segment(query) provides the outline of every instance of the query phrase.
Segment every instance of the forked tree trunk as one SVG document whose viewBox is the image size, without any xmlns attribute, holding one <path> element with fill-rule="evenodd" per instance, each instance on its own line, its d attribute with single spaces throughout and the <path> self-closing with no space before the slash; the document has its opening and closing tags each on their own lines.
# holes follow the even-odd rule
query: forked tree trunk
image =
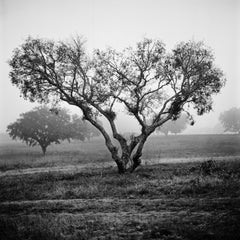
<svg viewBox="0 0 240 240">
<path fill-rule="evenodd" d="M 129 172 L 134 172 L 137 167 L 140 166 L 143 147 L 146 141 L 147 137 L 148 136 L 142 136 L 141 139 L 136 146 L 136 150 L 134 154 L 133 153 L 134 148 L 131 149 L 130 145 L 121 145 L 121 148 L 122 152 L 121 157 L 114 159 L 116 163 L 118 168 L 118 172 L 121 174 L 123 174 L 128 171 Z M 130 167 L 128 168 L 129 163 L 132 163 Z"/>
<path fill-rule="evenodd" d="M 124 174 L 127 170 L 127 166 L 130 160 L 130 156 L 128 151 L 126 150 L 128 149 L 122 149 L 122 156 L 120 157 L 116 157 L 112 159 L 116 162 L 118 169 L 119 174 Z"/>
<path fill-rule="evenodd" d="M 105 143 L 112 156 L 112 159 L 116 162 L 118 169 L 118 173 L 123 174 L 129 170 L 132 172 L 141 164 L 141 159 L 143 147 L 148 137 L 156 129 L 157 125 L 151 128 L 146 129 L 146 126 L 143 126 L 142 133 L 138 136 L 133 138 L 129 144 L 128 144 L 126 139 L 122 135 L 118 133 L 114 122 L 114 118 L 112 117 L 93 103 L 92 103 L 100 112 L 102 114 L 108 119 L 112 130 L 113 136 L 119 143 L 121 150 L 121 157 L 119 154 L 118 148 L 113 143 L 109 135 L 105 130 L 102 125 L 93 119 L 91 115 L 91 111 L 84 105 L 77 105 L 82 109 L 85 119 L 87 120 L 101 132 L 105 140 Z M 128 170 L 127 169 L 129 161 L 133 163 Z"/>
</svg>

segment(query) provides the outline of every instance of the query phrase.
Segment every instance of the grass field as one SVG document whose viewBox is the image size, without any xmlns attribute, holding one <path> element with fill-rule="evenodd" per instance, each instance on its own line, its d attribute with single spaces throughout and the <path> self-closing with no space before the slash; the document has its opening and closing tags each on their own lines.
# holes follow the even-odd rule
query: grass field
<svg viewBox="0 0 240 240">
<path fill-rule="evenodd" d="M 82 142 L 78 141 L 69 143 L 65 142 L 59 145 L 53 145 L 48 148 L 46 156 L 43 156 L 39 147 L 28 147 L 23 143 L 6 139 L 0 138 L 0 171 L 4 171 L 12 169 L 37 168 L 42 167 L 48 167 L 72 165 L 79 165 L 93 163 L 98 163 L 112 162 L 110 155 L 105 146 L 103 139 L 94 139 L 89 142 Z M 208 158 L 222 156 L 240 156 L 240 135 L 180 135 L 178 136 L 154 136 L 149 139 L 144 147 L 143 158 L 148 160 L 150 159 L 187 158 Z"/>
<path fill-rule="evenodd" d="M 17 142 L 2 142 L 0 148 L 1 158 L 0 162 L 2 174 L 0 178 L 0 239 L 128 239 L 222 239 L 240 239 L 240 137 L 236 135 L 209 135 L 187 136 L 152 137 L 145 146 L 143 158 L 147 160 L 156 159 L 166 159 L 166 163 L 144 165 L 132 174 L 119 175 L 114 167 L 96 168 L 85 168 L 74 171 L 52 171 L 23 174 L 12 175 L 7 173 L 26 168 L 37 168 L 41 169 L 59 166 L 66 167 L 70 165 L 82 165 L 90 162 L 97 165 L 110 161 L 110 157 L 101 140 L 97 139 L 84 143 L 75 142 L 50 147 L 46 156 L 42 157 L 39 148 L 28 148 Z M 188 162 L 183 163 L 177 162 L 167 163 L 167 160 L 188 158 Z M 194 159 L 202 159 L 202 161 L 190 161 Z M 217 161 L 212 160 L 218 157 L 222 159 Z"/>
</svg>

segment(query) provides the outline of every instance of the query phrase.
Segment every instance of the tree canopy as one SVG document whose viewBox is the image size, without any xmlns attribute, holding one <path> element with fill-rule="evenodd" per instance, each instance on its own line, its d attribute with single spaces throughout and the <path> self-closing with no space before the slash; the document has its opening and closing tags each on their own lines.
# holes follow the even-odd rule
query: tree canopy
<svg viewBox="0 0 240 240">
<path fill-rule="evenodd" d="M 95 50 L 92 55 L 88 54 L 80 37 L 64 42 L 59 42 L 29 37 L 20 47 L 16 48 L 9 63 L 11 68 L 10 74 L 11 82 L 19 88 L 24 98 L 34 101 L 45 102 L 55 104 L 61 100 L 78 107 L 82 110 L 85 119 L 98 129 L 105 138 L 106 145 L 118 167 L 120 173 L 125 172 L 128 164 L 132 162 L 131 172 L 141 163 L 142 149 L 148 137 L 160 126 L 171 119 L 177 119 L 182 111 L 187 111 L 187 106 L 191 106 L 201 115 L 212 110 L 212 95 L 218 93 L 225 82 L 222 71 L 214 65 L 214 57 L 210 50 L 204 43 L 191 41 L 178 44 L 171 52 L 167 52 L 163 43 L 158 40 L 144 39 L 136 44 L 135 48 L 129 47 L 120 52 L 110 48 L 104 51 Z M 119 133 L 115 121 L 119 104 L 124 105 L 126 113 L 134 117 L 137 121 L 141 128 L 140 135 L 132 137 L 129 142 Z M 110 136 L 98 120 L 99 116 L 106 117 L 111 127 L 113 137 L 119 142 L 120 147 L 115 145 Z"/>
<path fill-rule="evenodd" d="M 236 133 L 240 134 L 240 108 L 232 108 L 222 113 L 221 114 L 219 118 L 220 121 L 225 129 L 225 131 L 234 132 L 238 132 Z"/>
<path fill-rule="evenodd" d="M 83 141 L 87 138 L 92 137 L 92 131 L 88 124 L 83 122 L 80 118 L 76 118 L 71 116 L 66 109 L 59 109 L 57 113 L 51 112 L 49 108 L 45 107 L 37 107 L 30 111 L 25 113 L 21 114 L 19 119 L 18 119 L 13 123 L 8 125 L 7 130 L 10 136 L 14 139 L 19 139 L 26 143 L 27 145 L 32 146 L 39 145 L 41 148 L 43 153 L 45 155 L 47 147 L 53 143 L 58 144 L 63 140 L 78 139 Z"/>
</svg>

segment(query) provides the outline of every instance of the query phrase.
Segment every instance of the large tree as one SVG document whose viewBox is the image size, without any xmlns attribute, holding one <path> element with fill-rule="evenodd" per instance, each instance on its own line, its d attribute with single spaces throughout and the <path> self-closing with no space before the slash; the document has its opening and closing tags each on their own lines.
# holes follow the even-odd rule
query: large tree
<svg viewBox="0 0 240 240">
<path fill-rule="evenodd" d="M 220 115 L 219 119 L 225 129 L 225 131 L 234 132 L 238 132 L 236 133 L 240 134 L 240 108 L 232 108 L 228 110 L 220 114 Z"/>
<path fill-rule="evenodd" d="M 77 139 L 83 141 L 86 139 L 90 139 L 93 135 L 93 131 L 89 123 L 87 123 L 80 118 L 75 116 L 76 115 L 71 116 L 66 109 L 60 108 L 56 113 L 55 109 L 50 109 L 45 106 L 43 107 L 37 107 L 32 110 L 22 114 L 20 116 L 15 122 L 7 126 L 7 131 L 12 138 L 21 140 L 30 146 L 34 146 L 39 145 L 41 148 L 44 155 L 45 155 L 48 146 L 53 143 L 58 144 L 64 140 Z M 95 136 L 98 133 L 94 132 Z"/>
<path fill-rule="evenodd" d="M 169 132 L 176 134 L 180 133 L 185 129 L 186 129 L 188 121 L 188 116 L 185 114 L 181 114 L 181 115 L 178 119 L 174 120 L 170 120 L 158 128 L 157 131 L 164 133 L 167 136 Z M 190 122 L 190 124 L 193 124 L 193 122 Z"/>
<path fill-rule="evenodd" d="M 45 155 L 48 146 L 53 143 L 59 144 L 61 140 L 69 140 L 72 136 L 71 124 L 70 123 L 71 117 L 65 109 L 61 109 L 57 114 L 52 112 L 46 107 L 37 107 L 30 111 L 21 114 L 19 118 L 13 123 L 7 126 L 7 131 L 13 139 L 19 139 L 26 143 L 27 145 L 32 146 L 39 145 L 41 148 L 44 155 Z M 83 133 L 81 138 L 84 138 Z"/>
<path fill-rule="evenodd" d="M 210 50 L 201 42 L 183 42 L 179 44 L 169 53 L 165 51 L 165 46 L 161 41 L 146 39 L 137 43 L 135 48 L 128 47 L 120 53 L 110 48 L 105 51 L 95 50 L 92 55 L 87 54 L 82 39 L 78 37 L 68 42 L 57 42 L 49 40 L 37 39 L 29 37 L 20 47 L 16 48 L 9 63 L 11 68 L 10 76 L 12 83 L 20 89 L 23 96 L 31 101 L 50 102 L 52 103 L 61 100 L 78 107 L 82 111 L 84 118 L 97 128 L 103 135 L 106 145 L 118 167 L 119 173 L 124 173 L 130 165 L 131 172 L 140 165 L 143 147 L 148 137 L 160 126 L 171 119 L 177 119 L 182 111 L 192 105 L 199 115 L 212 110 L 212 95 L 219 92 L 225 81 L 221 70 L 214 66 L 214 57 Z M 117 109 L 121 103 L 124 106 L 127 114 L 134 116 L 142 130 L 138 136 L 134 136 L 128 141 L 123 135 L 119 133 L 116 124 Z M 115 144 L 110 135 L 98 121 L 99 116 L 105 117 L 111 126 L 112 134 L 119 144 Z"/>
</svg>

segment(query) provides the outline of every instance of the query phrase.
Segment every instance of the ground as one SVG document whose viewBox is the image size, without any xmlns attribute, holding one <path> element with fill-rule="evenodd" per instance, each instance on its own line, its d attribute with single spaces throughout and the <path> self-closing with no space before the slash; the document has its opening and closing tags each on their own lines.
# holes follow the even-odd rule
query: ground
<svg viewBox="0 0 240 240">
<path fill-rule="evenodd" d="M 40 155 L 40 149 L 36 148 L 30 150 L 23 145 L 9 142 L 1 145 L 0 176 L 0 239 L 167 239 L 240 239 L 240 137 L 233 135 L 183 136 L 153 137 L 147 144 L 144 150 L 144 163 L 134 174 L 118 175 L 115 166 L 111 164 L 109 156 L 100 140 L 95 140 L 85 143 L 66 143 L 51 148 L 45 158 Z"/>
</svg>

